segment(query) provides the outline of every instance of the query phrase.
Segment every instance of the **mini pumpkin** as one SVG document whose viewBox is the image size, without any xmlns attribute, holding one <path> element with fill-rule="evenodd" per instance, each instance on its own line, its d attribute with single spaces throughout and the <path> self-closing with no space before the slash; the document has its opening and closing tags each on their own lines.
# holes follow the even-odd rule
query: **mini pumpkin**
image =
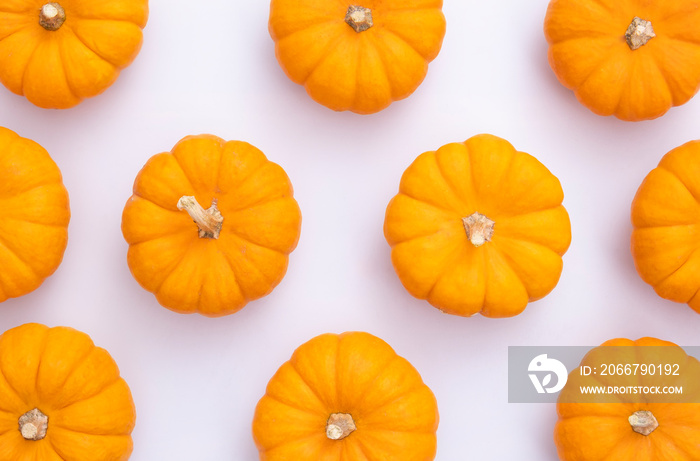
<svg viewBox="0 0 700 461">
<path fill-rule="evenodd" d="M 392 249 L 391 256 L 394 267 L 404 287 L 415 297 L 428 300 L 432 305 L 447 313 L 464 316 L 480 313 L 488 317 L 507 317 L 516 315 L 523 311 L 528 303 L 547 295 L 557 284 L 563 267 L 562 256 L 570 245 L 571 234 L 569 216 L 562 205 L 563 193 L 559 180 L 537 160 L 528 154 L 516 151 L 510 143 L 498 137 L 483 134 L 473 137 L 462 143 L 447 144 L 436 151 L 423 153 L 410 165 L 401 178 L 398 195 L 393 198 L 387 207 L 384 226 L 385 237 Z"/>
<path fill-rule="evenodd" d="M 245 142 L 224 140 L 211 134 L 185 137 L 168 153 L 157 154 L 148 161 L 135 180 L 132 197 L 127 201 L 122 218 L 122 232 L 129 245 L 127 260 L 133 276 L 147 290 L 152 292 L 163 306 L 181 313 L 198 313 L 208 316 L 221 316 L 238 311 L 249 301 L 267 295 L 282 279 L 288 266 L 288 256 L 296 246 L 300 235 L 301 216 L 289 178 L 280 166 L 268 160 L 260 150 Z"/>
<path fill-rule="evenodd" d="M 13 0 L 4 2 L 0 7 L 0 80 L 11 92 L 26 96 L 28 100 L 39 107 L 62 109 L 73 107 L 84 99 L 100 94 L 114 82 L 122 69 L 128 66 L 139 52 L 142 41 L 142 30 L 146 24 L 148 13 L 148 0 L 59 0 L 55 1 L 35 0 Z"/>
<path fill-rule="evenodd" d="M 131 434 L 135 424 L 135 408 L 128 385 L 121 377 L 117 366 L 107 351 L 94 345 L 88 335 L 67 327 L 50 328 L 37 324 L 26 324 L 7 331 L 0 336 L 0 460 L 83 461 L 120 461 L 128 459 L 133 449 Z"/>
<path fill-rule="evenodd" d="M 557 77 L 564 86 L 574 91 L 579 101 L 595 113 L 601 115 L 614 115 L 622 120 L 635 121 L 657 118 L 667 112 L 669 108 L 686 103 L 697 91 L 700 83 L 700 34 L 696 25 L 700 19 L 700 4 L 694 0 L 674 0 L 658 1 L 636 0 L 551 0 L 547 11 L 544 28 L 546 38 L 549 44 L 549 62 Z"/>
<path fill-rule="evenodd" d="M 409 461 L 428 461 L 434 459 L 436 452 L 436 432 L 439 420 L 436 399 L 413 366 L 382 340 L 368 333 L 347 332 L 340 335 L 326 334 L 316 337 L 299 347 L 288 362 L 282 365 L 270 381 L 265 394 L 257 404 L 253 422 L 253 435 L 262 460 L 271 461 L 293 460 L 360 461 L 402 460 Z"/>
<path fill-rule="evenodd" d="M 672 150 L 664 156 L 657 167 L 649 173 L 640 186 L 632 202 L 631 217 L 633 228 L 631 240 L 631 249 L 636 269 L 643 280 L 652 286 L 659 296 L 677 302 L 686 303 L 700 314 L 700 276 L 700 255 L 697 250 L 700 246 L 700 141 L 692 141 Z"/>
<path fill-rule="evenodd" d="M 608 341 L 590 351 L 582 361 L 580 365 L 599 366 L 597 375 L 582 376 L 579 368 L 572 371 L 557 403 L 558 420 L 553 434 L 559 457 L 563 461 L 579 461 L 698 460 L 700 441 L 700 406 L 698 402 L 700 378 L 700 363 L 673 343 L 653 338 L 642 338 L 635 341 L 627 339 L 616 339 Z M 683 394 L 664 396 L 651 393 L 630 394 L 623 400 L 636 403 L 624 403 L 612 396 L 596 396 L 597 401 L 578 401 L 573 396 L 580 396 L 580 386 L 631 386 L 652 388 L 661 385 L 683 387 Z M 678 376 L 659 376 L 656 367 L 653 373 L 642 374 L 639 367 L 633 368 L 634 364 L 650 366 L 678 365 Z M 601 363 L 610 364 L 631 365 L 629 370 L 637 370 L 636 374 L 600 376 Z M 586 399 L 594 397 L 587 394 Z"/>
<path fill-rule="evenodd" d="M 21 137 L 10 130 L 0 127 L 0 294 L 0 302 L 29 293 L 39 287 L 46 278 L 55 272 L 62 260 L 67 244 L 67 229 L 70 218 L 68 194 L 63 184 L 60 170 L 44 148 L 32 141 Z"/>
<path fill-rule="evenodd" d="M 269 30 L 275 44 L 276 56 L 282 68 L 291 80 L 304 86 L 314 100 L 336 111 L 348 110 L 362 114 L 375 113 L 389 106 L 393 101 L 405 98 L 414 92 L 426 76 L 428 65 L 439 53 L 445 32 L 445 20 L 441 10 L 443 0 L 364 0 L 360 2 L 329 0 L 271 0 Z"/>
</svg>

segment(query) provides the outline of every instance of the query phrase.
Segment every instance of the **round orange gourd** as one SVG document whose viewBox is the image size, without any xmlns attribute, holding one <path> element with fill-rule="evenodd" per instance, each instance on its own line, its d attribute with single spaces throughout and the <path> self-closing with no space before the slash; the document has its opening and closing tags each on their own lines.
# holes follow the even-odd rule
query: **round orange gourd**
<svg viewBox="0 0 700 461">
<path fill-rule="evenodd" d="M 0 127 L 0 302 L 29 293 L 39 287 L 46 278 L 54 273 L 62 260 L 67 243 L 67 228 L 70 220 L 69 199 L 58 167 L 43 148 L 33 141 L 20 137 L 12 131 Z"/>
<path fill-rule="evenodd" d="M 636 461 L 643 460 L 688 461 L 700 459 L 700 408 L 698 388 L 700 381 L 700 363 L 673 343 L 653 338 L 642 338 L 635 341 L 627 339 L 616 339 L 605 342 L 602 346 L 616 346 L 612 349 L 594 348 L 582 360 L 581 365 L 623 365 L 630 364 L 629 370 L 637 370 L 636 375 L 581 376 L 579 367 L 572 371 L 557 403 L 558 420 L 555 427 L 554 438 L 560 461 Z M 625 402 L 635 401 L 639 403 L 624 403 L 609 395 L 596 397 L 595 402 L 580 402 L 566 393 L 573 392 L 579 396 L 579 386 L 626 386 L 651 387 L 662 386 L 683 387 L 683 394 L 676 397 L 651 394 L 626 394 Z M 653 375 L 639 372 L 641 365 L 659 366 L 663 367 L 667 364 L 678 364 L 678 376 L 659 376 L 656 367 Z M 605 398 L 606 403 L 596 403 Z M 654 403 L 668 399 L 665 403 Z"/>
<path fill-rule="evenodd" d="M 697 251 L 700 247 L 700 141 L 693 141 L 685 144 L 667 153 L 656 168 L 649 173 L 642 183 L 632 203 L 631 216 L 633 227 L 631 249 L 637 271 L 645 282 L 651 285 L 659 296 L 677 302 L 686 303 L 700 314 L 700 255 Z"/>
<path fill-rule="evenodd" d="M 26 324 L 7 331 L 0 336 L 0 461 L 26 460 L 49 461 L 122 461 L 128 459 L 133 449 L 131 434 L 135 424 L 135 408 L 128 385 L 120 376 L 116 363 L 104 349 L 95 346 L 88 335 L 67 327 L 50 328 L 37 324 Z"/>
<path fill-rule="evenodd" d="M 575 93 L 581 103 L 598 115 L 614 115 L 622 120 L 635 121 L 657 118 L 667 112 L 669 108 L 686 103 L 697 91 L 700 84 L 700 33 L 696 25 L 700 20 L 700 2 L 693 0 L 552 0 L 547 11 L 544 28 L 546 38 L 549 44 L 549 62 L 560 82 Z"/>
<path fill-rule="evenodd" d="M 127 201 L 122 218 L 122 232 L 129 245 L 128 264 L 135 279 L 146 289 L 152 292 L 163 306 L 181 313 L 198 313 L 208 316 L 221 316 L 238 311 L 249 301 L 267 295 L 282 279 L 288 266 L 288 256 L 296 246 L 300 234 L 301 216 L 288 176 L 280 166 L 268 160 L 260 150 L 245 142 L 224 140 L 211 134 L 185 137 L 168 153 L 157 154 L 148 161 L 135 180 L 132 197 Z"/>
<path fill-rule="evenodd" d="M 0 81 L 14 93 L 26 96 L 28 100 L 39 107 L 62 109 L 75 106 L 84 99 L 100 94 L 116 80 L 120 71 L 131 63 L 138 53 L 142 42 L 142 30 L 146 24 L 148 13 L 148 0 L 55 0 L 10 0 L 0 3 Z"/>
<path fill-rule="evenodd" d="M 360 1 L 316 0 L 271 0 L 269 30 L 275 44 L 276 56 L 283 69 L 291 80 L 304 86 L 314 100 L 336 111 L 348 110 L 363 114 L 374 113 L 388 107 L 393 101 L 409 97 L 425 78 L 429 64 L 439 53 L 445 32 L 445 20 L 441 10 L 443 0 L 364 0 Z"/>
<path fill-rule="evenodd" d="M 438 425 L 437 400 L 410 363 L 396 354 L 390 346 L 380 339 L 367 333 L 349 332 L 340 335 L 326 334 L 316 337 L 299 347 L 288 362 L 282 365 L 270 381 L 265 394 L 256 407 L 253 423 L 253 435 L 260 453 L 260 459 L 266 461 L 301 460 L 347 461 L 382 461 L 386 460 L 423 461 L 433 460 L 436 453 L 436 432 Z"/>
<path fill-rule="evenodd" d="M 488 317 L 507 317 L 519 314 L 529 302 L 543 297 L 556 286 L 562 270 L 562 256 L 569 247 L 571 236 L 569 217 L 562 204 L 563 194 L 559 181 L 534 157 L 516 150 L 506 140 L 490 135 L 478 135 L 462 143 L 447 144 L 436 151 L 421 154 L 402 175 L 398 194 L 391 200 L 386 211 L 384 233 L 390 246 L 393 265 L 404 287 L 415 297 L 428 300 L 432 305 L 447 313 L 468 316 L 478 313 Z"/>
</svg>

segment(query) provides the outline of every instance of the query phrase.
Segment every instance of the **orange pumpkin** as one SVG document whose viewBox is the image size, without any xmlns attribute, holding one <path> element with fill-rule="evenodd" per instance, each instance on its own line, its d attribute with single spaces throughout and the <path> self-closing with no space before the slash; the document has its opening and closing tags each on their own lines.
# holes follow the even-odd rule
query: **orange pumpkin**
<svg viewBox="0 0 700 461">
<path fill-rule="evenodd" d="M 28 100 L 39 107 L 63 109 L 75 106 L 84 99 L 100 94 L 114 82 L 122 69 L 129 65 L 139 52 L 142 41 L 142 30 L 146 24 L 148 13 L 148 0 L 59 0 L 55 1 L 37 0 L 8 0 L 0 4 L 0 81 L 14 93 L 26 96 Z"/>
<path fill-rule="evenodd" d="M 33 141 L 20 137 L 12 131 L 0 127 L 0 234 L 0 302 L 29 293 L 39 287 L 46 278 L 55 272 L 62 260 L 67 243 L 67 229 L 70 218 L 68 194 L 62 182 L 61 172 L 46 150 Z"/>
<path fill-rule="evenodd" d="M 37 324 L 27 324 L 5 332 L 0 338 L 0 460 L 83 461 L 120 461 L 128 459 L 133 449 L 131 434 L 135 424 L 135 408 L 128 385 L 120 376 L 116 363 L 104 349 L 95 346 L 87 335 L 67 327 L 50 328 Z"/>
<path fill-rule="evenodd" d="M 392 248 L 391 256 L 394 267 L 405 288 L 415 297 L 428 300 L 432 305 L 447 313 L 468 316 L 478 313 L 488 317 L 507 317 L 519 314 L 529 302 L 543 297 L 556 286 L 562 270 L 562 256 L 569 247 L 571 236 L 569 217 L 562 204 L 563 194 L 559 181 L 534 157 L 516 150 L 506 140 L 490 135 L 478 135 L 462 143 L 453 143 L 419 156 L 404 173 L 400 183 L 399 192 L 388 205 L 384 226 L 385 238 Z"/>
<path fill-rule="evenodd" d="M 637 271 L 645 282 L 651 285 L 659 296 L 677 302 L 686 303 L 700 314 L 700 277 L 700 255 L 697 251 L 700 246 L 700 141 L 693 141 L 676 148 L 664 156 L 657 167 L 648 174 L 638 190 L 632 204 L 631 216 L 633 227 L 631 249 Z"/>
<path fill-rule="evenodd" d="M 237 141 L 227 142 L 213 135 L 188 136 L 177 144 L 170 153 L 157 154 L 148 161 L 136 178 L 132 195 L 125 207 L 122 220 L 122 232 L 129 245 L 128 264 L 135 279 L 147 290 L 153 292 L 163 306 L 181 313 L 198 313 L 208 316 L 221 316 L 238 311 L 249 301 L 267 295 L 282 279 L 288 266 L 288 256 L 296 246 L 300 234 L 301 215 L 288 177 L 281 167 L 267 159 L 262 152 L 248 143 Z"/>
<path fill-rule="evenodd" d="M 547 11 L 544 28 L 549 47 L 549 62 L 557 77 L 564 86 L 574 91 L 579 101 L 595 113 L 601 115 L 614 115 L 622 120 L 635 121 L 657 118 L 667 112 L 669 108 L 686 103 L 697 91 L 700 85 L 700 37 L 697 26 L 700 19 L 700 2 L 693 0 L 552 0 Z"/>
<path fill-rule="evenodd" d="M 637 370 L 636 375 L 581 376 L 579 367 L 571 372 L 557 404 L 558 420 L 555 427 L 554 437 L 560 460 L 565 461 L 629 461 L 650 460 L 687 461 L 700 459 L 700 406 L 698 402 L 700 378 L 700 363 L 673 343 L 652 338 L 643 338 L 638 340 L 618 339 L 605 342 L 602 346 L 616 346 L 611 349 L 601 347 L 591 350 L 582 361 L 582 365 L 592 366 L 601 364 L 640 365 L 634 369 L 631 365 L 629 370 Z M 624 401 L 637 403 L 624 403 L 612 396 L 597 396 L 598 401 L 605 399 L 608 403 L 588 402 L 582 403 L 573 398 L 571 392 L 579 395 L 579 386 L 623 386 L 654 387 L 661 385 L 683 387 L 683 395 L 678 394 L 678 401 L 672 396 L 639 393 L 626 396 Z M 659 376 L 657 370 L 644 374 L 640 371 L 642 366 L 657 366 L 678 364 L 679 376 Z M 666 404 L 657 402 L 667 399 Z"/>
<path fill-rule="evenodd" d="M 256 407 L 253 423 L 253 435 L 259 450 L 261 460 L 272 461 L 292 460 L 357 461 L 403 460 L 408 461 L 426 461 L 434 459 L 436 452 L 436 432 L 438 425 L 437 403 L 433 394 L 410 363 L 396 354 L 390 346 L 380 339 L 367 333 L 350 332 L 339 335 L 325 334 L 317 337 L 299 347 L 288 362 L 282 365 L 270 381 L 265 394 Z"/>
<path fill-rule="evenodd" d="M 363 114 L 378 112 L 397 100 L 405 98 L 412 94 L 424 79 L 430 62 L 438 55 L 445 32 L 445 20 L 441 10 L 443 0 L 364 0 L 360 3 L 332 0 L 271 0 L 269 30 L 275 44 L 276 56 L 282 68 L 291 80 L 304 86 L 314 100 L 336 111 L 348 110 Z"/>
</svg>

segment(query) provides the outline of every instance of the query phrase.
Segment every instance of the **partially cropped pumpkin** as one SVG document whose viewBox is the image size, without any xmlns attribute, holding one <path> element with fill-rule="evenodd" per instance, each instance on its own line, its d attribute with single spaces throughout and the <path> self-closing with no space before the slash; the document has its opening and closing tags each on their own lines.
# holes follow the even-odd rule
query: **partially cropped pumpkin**
<svg viewBox="0 0 700 461">
<path fill-rule="evenodd" d="M 509 142 L 491 135 L 478 135 L 462 143 L 453 143 L 419 156 L 404 173 L 400 183 L 399 192 L 390 202 L 386 211 L 384 233 L 392 249 L 391 256 L 394 267 L 405 288 L 415 297 L 428 300 L 432 305 L 447 313 L 468 316 L 478 313 L 488 317 L 507 317 L 516 315 L 523 311 L 528 303 L 547 295 L 558 282 L 563 267 L 562 256 L 570 245 L 571 234 L 569 216 L 562 205 L 563 193 L 559 181 L 537 160 L 528 154 L 516 151 Z"/>
<path fill-rule="evenodd" d="M 271 0 L 269 30 L 275 44 L 276 56 L 281 66 L 291 80 L 304 86 L 314 100 L 336 111 L 348 110 L 363 114 L 378 112 L 397 100 L 405 98 L 414 92 L 426 76 L 428 65 L 439 53 L 445 32 L 445 20 L 441 10 L 443 0 L 363 0 L 358 2 L 331 0 Z"/>
<path fill-rule="evenodd" d="M 614 115 L 622 120 L 635 121 L 657 118 L 667 112 L 669 108 L 686 103 L 698 90 L 700 83 L 700 35 L 697 24 L 700 20 L 700 3 L 694 0 L 552 0 L 547 11 L 544 29 L 549 46 L 549 62 L 560 82 L 575 93 L 580 102 L 598 115 Z"/>
<path fill-rule="evenodd" d="M 39 107 L 62 109 L 78 105 L 83 99 L 99 95 L 114 82 L 122 69 L 129 65 L 139 52 L 142 41 L 142 30 L 146 24 L 148 13 L 148 0 L 59 0 L 55 1 L 37 0 L 11 0 L 0 3 L 0 81 L 14 93 L 26 96 L 28 100 Z"/>
<path fill-rule="evenodd" d="M 348 332 L 340 335 L 326 334 L 317 337 L 299 347 L 288 362 L 282 365 L 270 381 L 265 394 L 256 407 L 253 423 L 253 435 L 263 461 L 307 460 L 341 461 L 383 461 L 387 460 L 420 461 L 434 460 L 436 452 L 436 432 L 438 425 L 438 413 L 436 399 L 413 366 L 382 340 L 368 333 Z"/>
<path fill-rule="evenodd" d="M 637 271 L 645 282 L 651 285 L 659 296 L 677 302 L 686 303 L 700 314 L 700 253 L 696 250 L 700 249 L 700 141 L 692 141 L 672 150 L 663 157 L 658 166 L 647 175 L 637 192 L 631 207 L 632 230 L 631 249 Z"/>
<path fill-rule="evenodd" d="M 0 336 L 0 461 L 34 460 L 39 461 L 120 461 L 128 460 L 133 448 L 131 433 L 135 424 L 135 408 L 128 385 L 121 377 L 116 363 L 104 349 L 96 347 L 86 334 L 64 327 L 49 328 L 38 324 L 28 324 L 8 330 Z"/>
<path fill-rule="evenodd" d="M 198 313 L 208 316 L 221 316 L 238 311 L 249 301 L 267 295 L 282 279 L 288 266 L 288 256 L 296 246 L 300 235 L 301 215 L 288 177 L 280 166 L 268 160 L 260 150 L 245 142 L 224 140 L 211 134 L 185 137 L 168 153 L 157 154 L 148 161 L 136 178 L 132 195 L 125 207 L 122 220 L 122 232 L 129 245 L 128 264 L 135 279 L 147 290 L 152 292 L 163 306 L 181 313 Z"/>
<path fill-rule="evenodd" d="M 592 367 L 598 365 L 598 373 L 582 376 L 579 367 L 571 372 L 557 404 L 558 420 L 555 427 L 554 439 L 561 461 L 662 461 L 697 461 L 700 457 L 700 363 L 673 343 L 653 338 L 642 338 L 636 341 L 615 338 L 588 352 L 580 364 Z M 637 393 L 620 394 L 616 397 L 605 395 L 582 395 L 578 389 L 583 386 L 624 387 L 633 386 L 641 390 Z M 629 365 L 630 375 L 600 375 L 602 362 L 608 365 Z M 653 388 L 657 386 L 683 387 L 683 394 L 666 394 L 644 393 L 643 387 Z M 678 375 L 660 376 L 657 368 L 645 374 L 639 370 L 642 365 L 662 366 L 673 365 L 669 370 L 679 370 Z"/>
<path fill-rule="evenodd" d="M 33 141 L 21 137 L 9 130 L 0 127 L 0 302 L 29 293 L 39 287 L 46 278 L 55 272 L 62 260 L 67 243 L 67 229 L 70 218 L 68 194 L 62 182 L 61 172 L 46 150 Z"/>
</svg>

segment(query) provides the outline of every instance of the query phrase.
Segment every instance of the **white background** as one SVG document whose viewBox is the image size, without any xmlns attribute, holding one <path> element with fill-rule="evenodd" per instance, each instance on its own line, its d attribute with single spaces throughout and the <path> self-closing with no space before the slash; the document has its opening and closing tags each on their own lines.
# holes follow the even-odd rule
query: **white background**
<svg viewBox="0 0 700 461">
<path fill-rule="evenodd" d="M 0 124 L 44 145 L 61 168 L 72 201 L 69 243 L 62 266 L 35 293 L 0 304 L 0 331 L 28 322 L 71 326 L 89 333 L 97 344 L 110 351 L 132 389 L 138 412 L 133 460 L 257 460 L 250 429 L 254 408 L 270 377 L 298 345 L 321 333 L 363 329 L 384 339 L 417 367 L 439 401 L 438 460 L 556 460 L 552 431 L 556 418 L 554 405 L 507 404 L 507 346 L 512 345 L 595 345 L 614 337 L 654 336 L 684 345 L 699 345 L 700 316 L 686 306 L 662 300 L 637 276 L 629 251 L 630 203 L 642 179 L 669 149 L 700 136 L 700 97 L 652 122 L 631 123 L 593 115 L 559 84 L 547 63 L 543 24 L 547 0 L 446 0 L 447 35 L 423 85 L 410 97 L 371 117 L 334 112 L 313 102 L 301 87 L 289 81 L 277 64 L 267 28 L 268 1 L 214 0 L 206 1 L 153 0 L 142 53 L 107 92 L 67 111 L 42 110 L 0 87 Z M 400 175 L 418 154 L 484 132 L 498 135 L 541 160 L 562 182 L 574 232 L 559 285 L 548 297 L 529 306 L 521 316 L 502 320 L 448 316 L 407 294 L 394 273 L 382 231 L 385 206 L 397 191 Z M 236 315 L 216 319 L 175 314 L 159 306 L 153 295 L 140 288 L 130 275 L 119 220 L 136 174 L 151 155 L 168 150 L 184 135 L 204 133 L 249 141 L 288 171 L 303 215 L 301 239 L 284 280 L 270 296 L 250 304 Z"/>
</svg>

